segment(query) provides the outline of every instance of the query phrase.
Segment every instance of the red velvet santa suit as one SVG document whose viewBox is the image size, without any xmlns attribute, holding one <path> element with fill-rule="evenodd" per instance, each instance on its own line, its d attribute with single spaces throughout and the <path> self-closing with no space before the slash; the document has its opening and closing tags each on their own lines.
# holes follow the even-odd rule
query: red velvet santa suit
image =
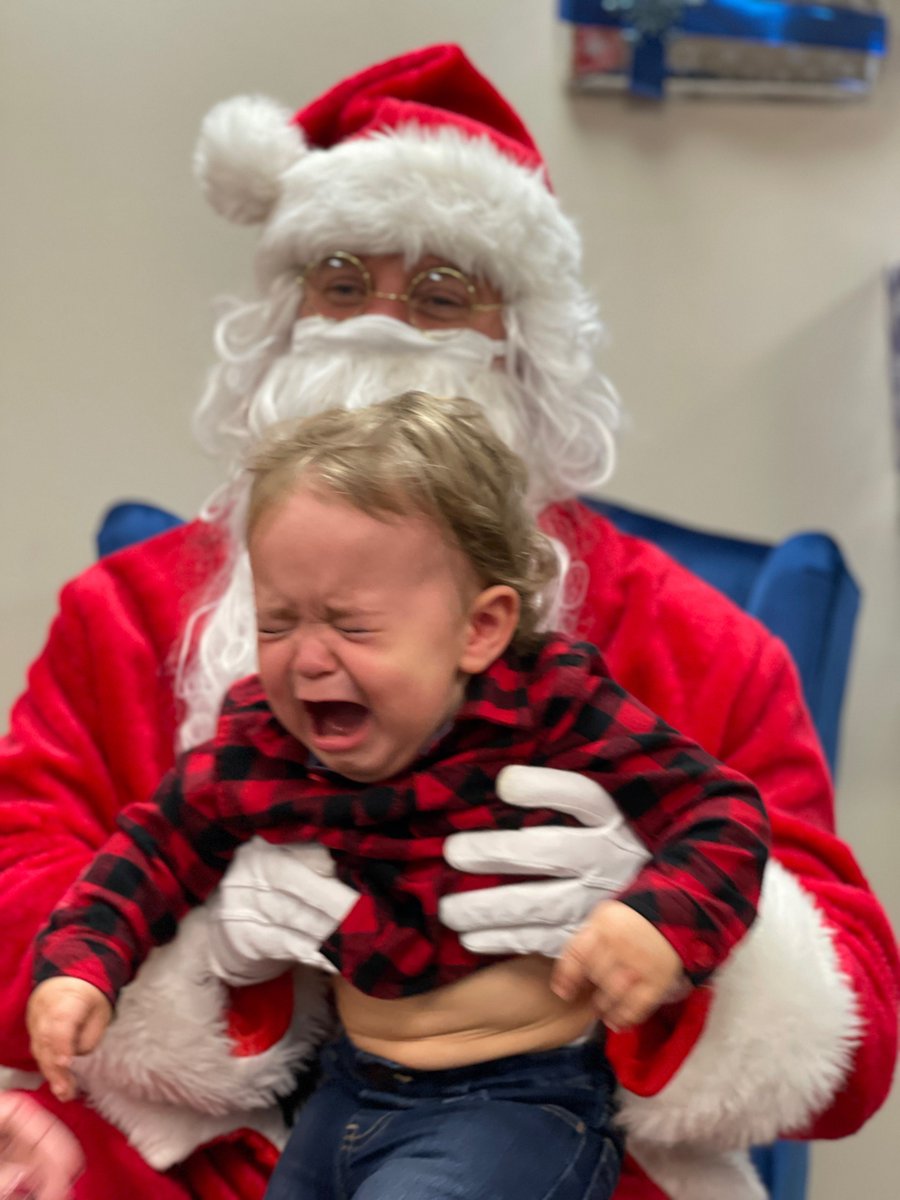
<svg viewBox="0 0 900 1200">
<path fill-rule="evenodd" d="M 826 769 L 785 650 L 759 626 L 651 546 L 618 533 L 600 518 L 584 513 L 559 523 L 576 555 L 588 564 L 591 580 L 579 631 L 599 645 L 622 685 L 759 786 L 772 819 L 774 868 L 768 902 L 787 913 L 798 944 L 765 943 L 765 892 L 758 938 L 752 933 L 710 988 L 698 990 L 684 1007 L 609 1046 L 622 1088 L 629 1143 L 664 1192 L 631 1159 L 616 1195 L 622 1200 L 753 1195 L 743 1167 L 728 1156 L 729 1149 L 785 1131 L 832 1138 L 855 1131 L 885 1098 L 896 1055 L 897 956 L 889 924 L 849 852 L 832 833 L 832 797 Z M 173 758 L 172 654 L 182 625 L 219 558 L 215 530 L 196 523 L 104 560 L 67 587 L 46 649 L 31 669 L 28 691 L 15 707 L 0 761 L 0 907 L 8 918 L 0 956 L 0 1063 L 33 1070 L 22 1017 L 31 973 L 31 939 L 65 888 L 108 834 L 120 806 L 149 794 Z M 183 1149 L 221 1135 L 161 1177 L 100 1116 L 79 1102 L 59 1106 L 43 1087 L 37 1096 L 74 1128 L 90 1163 L 75 1192 L 81 1200 L 158 1200 L 189 1196 L 212 1200 L 260 1198 L 277 1151 L 261 1132 L 239 1129 L 275 1130 L 266 1105 L 285 1084 L 296 1058 L 290 1039 L 313 1043 L 328 1021 L 320 1005 L 310 1027 L 290 1026 L 290 979 L 269 986 L 262 1021 L 255 1020 L 247 988 L 243 1016 L 213 1031 L 234 1067 L 211 1067 L 198 1032 L 168 1054 L 156 1031 L 144 1049 L 130 1032 L 138 1116 L 119 1116 L 120 1125 L 146 1132 L 159 1117 L 161 1152 L 143 1144 L 153 1161 L 178 1160 L 178 1132 L 192 1121 Z M 202 956 L 191 918 L 161 957 L 185 943 L 185 956 L 162 974 L 159 1021 L 165 1033 L 198 1018 L 177 983 Z M 793 1012 L 791 972 L 816 973 L 822 982 L 816 996 L 804 985 L 799 1007 Z M 208 998 L 215 1016 L 226 995 L 214 984 Z M 313 988 L 295 1007 L 321 1001 Z"/>
</svg>

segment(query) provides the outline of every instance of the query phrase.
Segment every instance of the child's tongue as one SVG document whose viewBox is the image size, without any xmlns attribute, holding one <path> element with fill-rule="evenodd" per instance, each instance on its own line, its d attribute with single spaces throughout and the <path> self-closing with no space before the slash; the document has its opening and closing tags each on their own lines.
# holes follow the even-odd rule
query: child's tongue
<svg viewBox="0 0 900 1200">
<path fill-rule="evenodd" d="M 355 732 L 363 722 L 368 710 L 362 705 L 351 702 L 337 701 L 325 701 L 310 704 L 309 707 L 317 734 L 321 736 L 347 736 Z"/>
</svg>

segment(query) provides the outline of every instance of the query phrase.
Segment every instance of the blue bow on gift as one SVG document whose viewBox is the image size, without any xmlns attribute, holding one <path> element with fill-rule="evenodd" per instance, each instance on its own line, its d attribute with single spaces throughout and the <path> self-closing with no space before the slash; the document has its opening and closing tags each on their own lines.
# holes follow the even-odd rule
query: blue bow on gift
<svg viewBox="0 0 900 1200">
<path fill-rule="evenodd" d="M 578 25 L 622 28 L 633 43 L 633 51 L 629 87 L 633 94 L 661 98 L 667 73 L 666 48 L 669 36 L 676 33 L 760 41 L 773 45 L 794 45 L 835 48 L 883 56 L 887 42 L 885 17 L 877 14 L 819 4 L 798 4 L 775 0 L 560 0 L 560 18 Z"/>
</svg>

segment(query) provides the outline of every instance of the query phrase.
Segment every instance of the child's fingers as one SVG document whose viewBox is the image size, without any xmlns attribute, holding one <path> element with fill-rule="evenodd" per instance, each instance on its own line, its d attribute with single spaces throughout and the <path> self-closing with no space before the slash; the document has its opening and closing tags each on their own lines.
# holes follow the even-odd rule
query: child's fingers
<svg viewBox="0 0 900 1200">
<path fill-rule="evenodd" d="M 583 966 L 576 956 L 566 948 L 560 958 L 556 960 L 551 974 L 550 985 L 552 992 L 562 1000 L 572 1000 L 583 987 L 585 982 L 585 977 Z"/>
<path fill-rule="evenodd" d="M 74 1077 L 71 1070 L 72 1054 L 66 1047 L 65 1038 L 52 1034 L 47 1040 L 33 1040 L 32 1047 L 38 1066 L 48 1083 L 53 1093 L 59 1100 L 66 1101 L 74 1098 L 76 1089 Z"/>
<path fill-rule="evenodd" d="M 51 1032 L 33 1035 L 32 1049 L 39 1068 L 57 1098 L 61 1100 L 71 1099 L 74 1094 L 74 1079 L 71 1072 L 72 1054 L 66 1037 L 54 1028 Z"/>
<path fill-rule="evenodd" d="M 71 1059 L 63 1056 L 52 1056 L 37 1054 L 36 1056 L 39 1067 L 55 1097 L 62 1101 L 68 1101 L 74 1099 L 77 1093 L 74 1075 L 70 1069 Z"/>
<path fill-rule="evenodd" d="M 87 1015 L 77 1032 L 74 1050 L 76 1054 L 81 1055 L 89 1053 L 98 1046 L 109 1023 L 109 1010 L 105 1008 L 92 1008 Z"/>
<path fill-rule="evenodd" d="M 633 995 L 636 984 L 636 978 L 632 970 L 620 963 L 614 961 L 603 971 L 594 972 L 591 977 L 595 990 L 593 1001 L 594 1009 L 599 1019 L 611 1027 L 619 1028 L 618 1017 L 624 1012 L 629 996 Z"/>
<path fill-rule="evenodd" d="M 32 1023 L 32 1050 L 39 1066 L 54 1094 L 60 1101 L 75 1098 L 75 1080 L 70 1068 L 77 1047 L 79 1035 L 84 1021 L 83 1005 L 78 998 L 63 995 L 47 1010 L 39 1009 Z"/>
<path fill-rule="evenodd" d="M 612 1030 L 620 1031 L 642 1023 L 658 1008 L 661 998 L 659 989 L 633 977 L 630 985 L 625 981 L 614 993 L 601 998 L 599 993 L 595 1007 L 601 1020 Z"/>
<path fill-rule="evenodd" d="M 600 952 L 597 935 L 589 924 L 573 935 L 554 964 L 550 982 L 551 990 L 563 1000 L 572 1000 L 590 983 Z"/>
</svg>

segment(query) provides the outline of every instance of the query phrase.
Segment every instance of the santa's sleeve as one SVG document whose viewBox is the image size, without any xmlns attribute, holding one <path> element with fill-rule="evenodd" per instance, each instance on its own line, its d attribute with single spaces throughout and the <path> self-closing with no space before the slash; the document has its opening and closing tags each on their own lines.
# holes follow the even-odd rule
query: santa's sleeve
<svg viewBox="0 0 900 1200">
<path fill-rule="evenodd" d="M 23 1015 L 31 984 L 33 941 L 55 904 L 112 830 L 117 813 L 126 802 L 149 795 L 172 755 L 160 740 L 159 727 L 172 729 L 171 715 L 164 720 L 160 661 L 137 613 L 130 611 L 108 575 L 94 570 L 66 588 L 45 649 L 30 670 L 27 690 L 12 709 L 9 734 L 0 744 L 0 911 L 4 913 L 6 934 L 0 945 L 0 1063 L 18 1067 L 31 1066 Z"/>
<path fill-rule="evenodd" d="M 706 988 L 698 989 L 684 1005 L 665 1009 L 639 1030 L 609 1038 L 609 1051 L 624 1090 L 623 1120 L 634 1137 L 667 1145 L 691 1140 L 714 1146 L 744 1146 L 788 1133 L 832 1138 L 852 1133 L 880 1106 L 888 1093 L 897 1051 L 898 961 L 896 943 L 886 917 L 848 848 L 832 832 L 831 788 L 824 760 L 802 698 L 796 673 L 781 643 L 764 638 L 748 672 L 737 677 L 732 658 L 718 679 L 707 681 L 726 711 L 720 744 L 709 749 L 758 784 L 772 821 L 772 851 L 757 922 Z"/>
<path fill-rule="evenodd" d="M 23 1013 L 31 985 L 33 939 L 57 902 L 108 835 L 122 806 L 150 795 L 173 759 L 174 709 L 169 663 L 184 605 L 190 605 L 187 575 L 204 571 L 202 547 L 180 530 L 98 564 L 65 588 L 45 648 L 30 670 L 27 690 L 11 711 L 9 735 L 0 743 L 0 906 L 6 934 L 0 942 L 0 1053 L 0 1084 L 8 1086 L 33 1068 Z M 290 977 L 256 988 L 243 989 L 241 1010 L 234 1012 L 233 997 L 212 977 L 205 960 L 200 912 L 154 960 L 153 955 L 123 996 L 113 1038 L 83 1074 L 94 1104 L 130 1136 L 146 1158 L 161 1168 L 181 1159 L 198 1144 L 251 1124 L 269 1136 L 275 1093 L 289 1090 L 298 1059 L 310 1049 L 304 1034 L 321 1037 L 322 1001 L 305 986 L 300 995 Z M 99 1136 L 84 1148 L 99 1175 L 117 1140 Z M 36 1098 L 44 1103 L 50 1092 L 42 1088 Z M 74 1113 L 83 1106 L 74 1101 L 66 1109 Z"/>
</svg>

